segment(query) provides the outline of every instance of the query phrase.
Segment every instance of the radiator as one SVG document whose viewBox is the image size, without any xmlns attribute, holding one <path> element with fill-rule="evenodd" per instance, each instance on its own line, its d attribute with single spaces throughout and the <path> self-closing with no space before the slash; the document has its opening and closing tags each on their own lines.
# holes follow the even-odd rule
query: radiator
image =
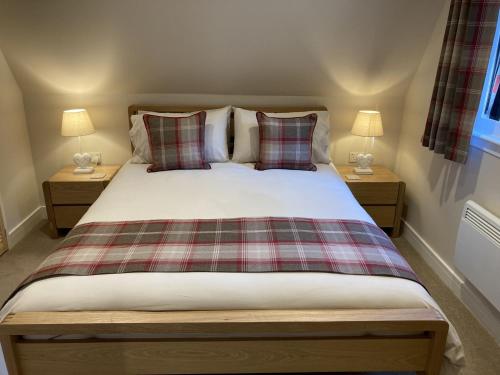
<svg viewBox="0 0 500 375">
<path fill-rule="evenodd" d="M 455 256 L 455 263 L 457 267 L 472 284 L 500 311 L 500 219 L 473 201 L 467 201 L 463 210 L 457 238 Z"/>
</svg>

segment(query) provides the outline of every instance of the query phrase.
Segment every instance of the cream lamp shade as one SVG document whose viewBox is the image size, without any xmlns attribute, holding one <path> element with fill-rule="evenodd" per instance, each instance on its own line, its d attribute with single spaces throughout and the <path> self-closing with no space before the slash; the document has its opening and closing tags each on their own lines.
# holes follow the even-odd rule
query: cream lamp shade
<svg viewBox="0 0 500 375">
<path fill-rule="evenodd" d="M 94 127 L 86 110 L 84 109 L 71 109 L 63 112 L 61 131 L 61 135 L 67 137 L 78 137 L 80 152 L 73 155 L 73 160 L 77 167 L 73 170 L 75 174 L 86 174 L 94 172 L 94 168 L 90 165 L 92 159 L 90 153 L 82 153 L 82 145 L 81 136 L 92 135 L 95 131 Z"/>
<path fill-rule="evenodd" d="M 376 137 L 383 136 L 383 129 L 381 115 L 379 111 L 367 110 L 362 110 L 358 112 L 358 113 L 354 122 L 351 132 L 354 135 L 366 137 Z"/>
<path fill-rule="evenodd" d="M 86 110 L 84 109 L 71 109 L 63 112 L 63 117 L 62 121 L 61 134 L 63 136 L 83 136 L 93 134 L 95 131 L 94 127 Z"/>
<path fill-rule="evenodd" d="M 370 167 L 373 162 L 374 158 L 372 154 L 366 152 L 368 136 L 372 138 L 372 148 L 374 141 L 374 137 L 378 137 L 383 136 L 383 129 L 381 115 L 379 111 L 367 110 L 360 110 L 355 119 L 351 132 L 353 135 L 365 137 L 365 151 L 362 153 L 358 153 L 356 159 L 358 166 L 353 170 L 357 174 L 373 174 L 373 171 Z"/>
</svg>

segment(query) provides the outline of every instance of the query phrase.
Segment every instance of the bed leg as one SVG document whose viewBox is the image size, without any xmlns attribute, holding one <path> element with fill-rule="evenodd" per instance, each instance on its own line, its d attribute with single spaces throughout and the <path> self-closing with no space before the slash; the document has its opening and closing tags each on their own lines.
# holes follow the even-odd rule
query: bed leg
<svg viewBox="0 0 500 375">
<path fill-rule="evenodd" d="M 446 325 L 446 329 L 442 330 L 438 330 L 431 333 L 432 337 L 432 343 L 429 351 L 429 355 L 427 363 L 427 368 L 423 371 L 419 371 L 415 373 L 418 375 L 439 375 L 441 371 L 447 336 L 448 328 Z"/>
<path fill-rule="evenodd" d="M 8 372 L 9 375 L 21 375 L 18 369 L 16 356 L 15 352 L 15 348 L 16 336 L 0 336 L 0 343 L 2 347 L 3 354 Z"/>
</svg>

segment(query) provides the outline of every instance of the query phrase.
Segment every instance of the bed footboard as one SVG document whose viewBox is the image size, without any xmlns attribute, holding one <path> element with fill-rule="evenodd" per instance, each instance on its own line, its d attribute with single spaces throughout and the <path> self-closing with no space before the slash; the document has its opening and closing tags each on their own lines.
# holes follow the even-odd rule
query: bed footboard
<svg viewBox="0 0 500 375">
<path fill-rule="evenodd" d="M 420 374 L 437 375 L 440 370 L 449 323 L 434 309 L 378 309 L 374 310 L 268 310 L 145 312 L 123 311 L 88 312 L 34 312 L 11 314 L 0 325 L 1 343 L 10 375 L 53 374 L 192 374 L 322 372 L 359 371 L 416 371 Z M 24 335 L 59 335 L 78 334 L 95 335 L 110 334 L 129 335 L 129 338 L 119 338 L 72 340 L 25 340 Z M 141 338 L 136 334 L 145 334 L 149 338 Z"/>
</svg>

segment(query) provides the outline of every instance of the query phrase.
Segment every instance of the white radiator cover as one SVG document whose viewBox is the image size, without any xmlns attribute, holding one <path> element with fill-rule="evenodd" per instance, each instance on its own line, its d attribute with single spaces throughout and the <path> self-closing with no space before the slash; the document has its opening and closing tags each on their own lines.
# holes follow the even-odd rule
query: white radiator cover
<svg viewBox="0 0 500 375">
<path fill-rule="evenodd" d="M 467 201 L 463 210 L 456 243 L 455 260 L 456 266 L 473 285 L 500 311 L 500 219 L 473 201 Z"/>
</svg>

